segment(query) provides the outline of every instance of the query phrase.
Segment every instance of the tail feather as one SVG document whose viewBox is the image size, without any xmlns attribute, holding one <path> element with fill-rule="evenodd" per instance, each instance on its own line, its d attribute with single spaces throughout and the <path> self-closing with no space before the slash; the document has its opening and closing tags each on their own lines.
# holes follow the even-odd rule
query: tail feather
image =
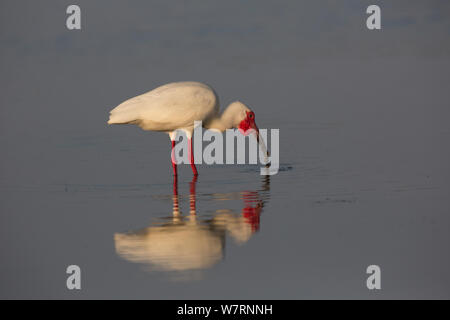
<svg viewBox="0 0 450 320">
<path fill-rule="evenodd" d="M 131 121 L 133 120 L 125 119 L 125 118 L 120 116 L 116 114 L 110 114 L 110 115 L 109 119 L 107 123 L 110 124 L 126 124 L 130 122 Z"/>
<path fill-rule="evenodd" d="M 125 105 L 119 105 L 119 106 L 112 110 L 111 111 L 109 117 L 108 124 L 124 124 L 135 123 L 137 120 L 138 122 L 139 114 L 133 107 L 134 106 Z"/>
</svg>

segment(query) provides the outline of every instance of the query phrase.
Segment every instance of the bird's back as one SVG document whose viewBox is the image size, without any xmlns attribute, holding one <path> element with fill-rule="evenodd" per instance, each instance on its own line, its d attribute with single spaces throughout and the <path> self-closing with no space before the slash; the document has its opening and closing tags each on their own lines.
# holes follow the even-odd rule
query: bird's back
<svg viewBox="0 0 450 320">
<path fill-rule="evenodd" d="M 130 99 L 122 103 L 110 112 L 109 124 L 125 124 L 129 123 L 136 124 L 145 130 L 162 131 L 172 131 L 176 129 L 193 127 L 193 121 L 200 120 L 204 121 L 217 114 L 219 110 L 219 101 L 217 95 L 212 88 L 205 84 L 197 82 L 174 82 L 159 87 L 146 93 Z"/>
</svg>

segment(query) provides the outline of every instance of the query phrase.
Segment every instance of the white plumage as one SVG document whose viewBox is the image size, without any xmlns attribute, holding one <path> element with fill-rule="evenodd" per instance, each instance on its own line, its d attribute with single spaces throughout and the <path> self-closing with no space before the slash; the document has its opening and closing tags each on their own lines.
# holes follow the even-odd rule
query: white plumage
<svg viewBox="0 0 450 320">
<path fill-rule="evenodd" d="M 192 151 L 192 137 L 195 121 L 202 121 L 203 127 L 222 131 L 232 128 L 239 128 L 243 133 L 250 129 L 256 130 L 257 137 L 259 137 L 254 114 L 244 103 L 237 101 L 232 103 L 219 115 L 219 100 L 217 95 L 211 87 L 205 84 L 197 82 L 174 82 L 159 87 L 148 92 L 125 101 L 111 111 L 108 124 L 135 124 L 145 130 L 165 132 L 169 134 L 173 150 L 175 145 L 176 131 L 181 130 L 185 131 L 190 145 L 189 153 L 191 157 L 190 162 L 194 175 L 198 175 Z M 177 174 L 176 165 L 172 157 L 174 175 Z"/>
<path fill-rule="evenodd" d="M 218 114 L 219 110 L 219 101 L 217 95 L 212 88 L 204 84 L 197 82 L 176 82 L 161 86 L 153 90 L 125 101 L 110 112 L 110 118 L 107 124 L 136 124 L 145 130 L 169 132 L 179 129 L 183 129 L 189 132 L 193 130 L 194 121 L 198 120 L 207 121 Z"/>
</svg>

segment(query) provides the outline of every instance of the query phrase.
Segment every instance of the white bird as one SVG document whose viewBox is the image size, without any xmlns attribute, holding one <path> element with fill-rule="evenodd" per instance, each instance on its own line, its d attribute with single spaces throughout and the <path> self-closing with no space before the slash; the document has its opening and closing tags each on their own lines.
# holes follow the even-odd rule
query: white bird
<svg viewBox="0 0 450 320">
<path fill-rule="evenodd" d="M 169 134 L 172 144 L 172 159 L 173 173 L 177 176 L 177 168 L 174 158 L 175 139 L 177 130 L 184 130 L 189 141 L 189 154 L 190 162 L 194 176 L 198 175 L 194 162 L 194 158 L 192 150 L 192 136 L 194 128 L 194 121 L 201 121 L 204 128 L 218 130 L 222 132 L 227 129 L 238 128 L 242 133 L 247 134 L 248 130 L 255 130 L 259 142 L 259 131 L 255 121 L 255 113 L 243 103 L 238 101 L 232 103 L 219 115 L 219 100 L 217 95 L 211 87 L 205 84 L 197 82 L 174 82 L 159 87 L 148 92 L 125 101 L 111 111 L 108 124 L 136 124 L 144 130 L 165 132 Z"/>
</svg>

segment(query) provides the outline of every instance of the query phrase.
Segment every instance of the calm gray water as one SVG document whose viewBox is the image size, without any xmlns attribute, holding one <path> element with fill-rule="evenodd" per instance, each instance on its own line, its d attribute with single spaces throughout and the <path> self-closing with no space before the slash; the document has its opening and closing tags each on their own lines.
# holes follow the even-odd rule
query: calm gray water
<svg viewBox="0 0 450 320">
<path fill-rule="evenodd" d="M 141 298 L 145 299 L 186 298 L 277 298 L 450 298 L 450 196 L 449 108 L 450 94 L 450 7 L 447 1 L 380 1 L 383 27 L 379 32 L 365 29 L 366 9 L 371 2 L 361 1 L 245 1 L 194 1 L 176 5 L 160 1 L 79 1 L 83 18 L 82 31 L 67 31 L 65 24 L 67 2 L 59 1 L 2 1 L 0 8 L 1 71 L 0 148 L 0 298 Z M 200 175 L 195 182 L 189 166 L 180 167 L 175 196 L 170 163 L 170 142 L 166 134 L 144 132 L 133 126 L 106 126 L 108 111 L 124 100 L 167 82 L 184 80 L 204 81 L 216 88 L 223 106 L 238 98 L 253 108 L 259 128 L 280 128 L 280 172 L 270 178 L 259 176 L 258 166 L 198 166 Z M 66 289 L 67 265 L 80 265 L 82 272 L 82 290 L 73 292 Z M 382 290 L 370 292 L 366 286 L 366 267 L 373 264 L 381 266 Z"/>
</svg>

